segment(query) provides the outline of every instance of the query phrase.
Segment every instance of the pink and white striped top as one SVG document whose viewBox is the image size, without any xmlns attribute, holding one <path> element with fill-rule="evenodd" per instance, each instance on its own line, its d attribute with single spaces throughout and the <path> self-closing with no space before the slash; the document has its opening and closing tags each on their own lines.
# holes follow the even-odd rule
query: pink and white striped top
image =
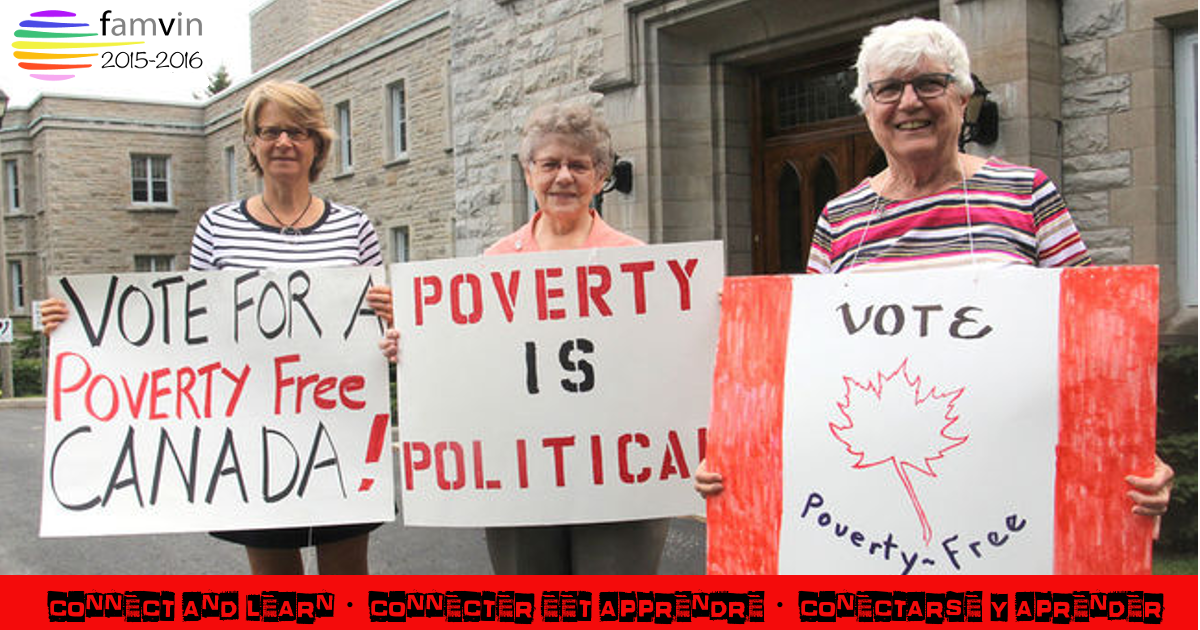
<svg viewBox="0 0 1200 630">
<path fill-rule="evenodd" d="M 828 203 L 818 219 L 808 263 L 808 273 L 837 273 L 850 270 L 865 271 L 934 268 L 976 263 L 990 265 L 1032 265 L 1040 267 L 1066 267 L 1090 264 L 1090 256 L 1057 188 L 1045 174 L 1036 168 L 1012 165 L 991 157 L 977 172 L 966 180 L 966 192 L 959 185 L 929 196 L 899 202 L 878 196 L 866 181 Z"/>
</svg>

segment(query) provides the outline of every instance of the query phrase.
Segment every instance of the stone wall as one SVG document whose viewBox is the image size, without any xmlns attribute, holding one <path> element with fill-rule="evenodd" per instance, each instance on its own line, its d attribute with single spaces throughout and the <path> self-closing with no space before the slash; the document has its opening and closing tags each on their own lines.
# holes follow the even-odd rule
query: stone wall
<svg viewBox="0 0 1200 630">
<path fill-rule="evenodd" d="M 35 226 L 26 220 L 24 244 L 8 243 L 10 257 L 24 253 L 28 262 L 35 249 L 48 274 L 119 272 L 133 269 L 135 255 L 173 255 L 176 267 L 185 267 L 193 228 L 206 203 L 202 187 L 194 183 L 204 181 L 202 107 L 73 98 L 44 97 L 30 111 L 35 122 L 29 133 L 33 154 L 42 182 Z M 132 201 L 131 162 L 132 155 L 169 156 L 170 200 L 164 204 L 139 204 Z M 6 227 L 22 231 L 10 220 Z M 35 295 L 43 295 L 39 286 Z"/>
<path fill-rule="evenodd" d="M 601 75 L 602 47 L 600 38 L 601 0 L 454 0 L 452 11 L 452 55 L 455 237 L 457 255 L 473 255 L 517 227 L 524 217 L 525 188 L 511 164 L 520 138 L 520 128 L 532 107 L 555 100 L 580 100 L 600 105 L 600 95 L 589 91 L 589 85 Z M 617 221 L 618 230 L 629 228 Z"/>
<path fill-rule="evenodd" d="M 1161 271 L 1161 308 L 1164 319 L 1177 314 L 1174 146 L 1174 118 L 1171 27 L 1176 19 L 1195 26 L 1196 3 L 1173 0 L 1064 0 L 1062 7 L 1062 189 L 1097 263 L 1105 264 L 1159 264 Z M 1192 308 L 1192 336 L 1196 324 Z"/>
<path fill-rule="evenodd" d="M 358 17 L 383 4 L 385 0 L 272 0 L 250 13 L 251 70 L 257 72 L 303 46 L 341 27 Z"/>
</svg>

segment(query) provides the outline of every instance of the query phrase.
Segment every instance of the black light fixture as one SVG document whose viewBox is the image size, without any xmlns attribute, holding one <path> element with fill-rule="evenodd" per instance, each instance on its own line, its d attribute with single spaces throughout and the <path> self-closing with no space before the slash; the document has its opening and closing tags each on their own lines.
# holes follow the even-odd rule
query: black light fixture
<svg viewBox="0 0 1200 630">
<path fill-rule="evenodd" d="M 974 92 L 968 100 L 964 114 L 964 123 L 960 134 L 959 143 L 960 151 L 968 142 L 975 142 L 982 145 L 994 144 L 998 140 L 999 130 L 999 116 L 998 105 L 987 98 L 990 93 L 976 74 L 972 73 L 972 80 L 974 84 Z"/>
<path fill-rule="evenodd" d="M 628 194 L 632 191 L 633 183 L 633 168 L 632 163 L 627 160 L 621 160 L 618 155 L 614 162 L 613 168 L 605 185 L 601 191 L 601 195 L 615 190 L 624 194 Z"/>
</svg>

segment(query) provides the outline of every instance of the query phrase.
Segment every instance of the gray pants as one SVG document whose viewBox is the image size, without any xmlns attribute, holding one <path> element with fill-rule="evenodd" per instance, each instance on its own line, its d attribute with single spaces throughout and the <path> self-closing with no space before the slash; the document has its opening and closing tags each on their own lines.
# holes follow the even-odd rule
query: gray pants
<svg viewBox="0 0 1200 630">
<path fill-rule="evenodd" d="M 487 545 L 494 572 L 498 575 L 520 574 L 529 575 L 647 575 L 656 574 L 669 527 L 669 519 L 648 520 L 556 526 L 490 527 L 486 529 Z"/>
</svg>

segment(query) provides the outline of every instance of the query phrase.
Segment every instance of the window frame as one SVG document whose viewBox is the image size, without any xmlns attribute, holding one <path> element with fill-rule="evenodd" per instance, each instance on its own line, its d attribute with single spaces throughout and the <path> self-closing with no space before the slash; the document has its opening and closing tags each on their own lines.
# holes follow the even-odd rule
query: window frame
<svg viewBox="0 0 1200 630">
<path fill-rule="evenodd" d="M 1176 169 L 1176 205 L 1177 251 L 1176 260 L 1180 305 L 1187 307 L 1197 307 L 1197 61 L 1197 29 L 1193 27 L 1176 31 L 1173 38 L 1175 83 L 1174 98 L 1176 137 L 1175 165 Z"/>
<path fill-rule="evenodd" d="M 136 206 L 170 206 L 173 202 L 173 188 L 171 184 L 172 176 L 171 155 L 144 153 L 130 153 L 130 176 L 131 188 L 130 201 Z M 163 160 L 165 168 L 164 181 L 166 188 L 166 200 L 154 200 L 154 187 L 155 179 L 153 173 L 154 162 L 157 158 Z M 144 180 L 146 187 L 147 200 L 140 201 L 135 198 L 136 192 L 134 185 L 138 180 L 134 172 L 134 165 L 140 160 L 144 161 L 146 170 Z"/>
<path fill-rule="evenodd" d="M 225 169 L 227 193 L 227 199 L 231 201 L 238 199 L 239 189 L 239 169 L 237 163 L 237 154 L 235 146 L 229 145 L 224 148 L 223 154 L 225 162 Z"/>
<path fill-rule="evenodd" d="M 386 109 L 385 113 L 386 127 L 385 132 L 388 145 L 387 153 L 389 162 L 405 161 L 409 159 L 410 143 L 409 131 L 410 121 L 408 81 L 406 77 L 400 77 L 385 86 L 385 97 Z M 396 91 L 397 87 L 400 91 L 400 105 L 401 120 L 396 120 L 397 106 Z"/>
<path fill-rule="evenodd" d="M 22 210 L 20 203 L 20 167 L 17 159 L 6 159 L 4 162 L 4 186 L 7 211 L 10 214 L 20 214 Z"/>
<path fill-rule="evenodd" d="M 351 102 L 347 100 L 335 104 L 334 108 L 337 127 L 338 162 L 340 173 L 353 173 L 353 154 Z"/>
<path fill-rule="evenodd" d="M 400 263 L 409 262 L 411 258 L 410 239 L 410 230 L 408 225 L 392 227 L 390 231 L 391 262 L 396 263 Z"/>
<path fill-rule="evenodd" d="M 9 260 L 7 269 L 9 286 L 9 294 L 8 298 L 10 302 L 11 312 L 24 312 L 26 308 L 25 299 L 25 276 L 22 260 Z"/>
<path fill-rule="evenodd" d="M 148 272 L 164 272 L 175 271 L 175 256 L 170 254 L 134 254 L 134 271 L 139 273 Z M 165 261 L 166 268 L 159 268 L 159 265 Z M 140 268 L 142 262 L 145 262 L 145 269 Z"/>
</svg>

